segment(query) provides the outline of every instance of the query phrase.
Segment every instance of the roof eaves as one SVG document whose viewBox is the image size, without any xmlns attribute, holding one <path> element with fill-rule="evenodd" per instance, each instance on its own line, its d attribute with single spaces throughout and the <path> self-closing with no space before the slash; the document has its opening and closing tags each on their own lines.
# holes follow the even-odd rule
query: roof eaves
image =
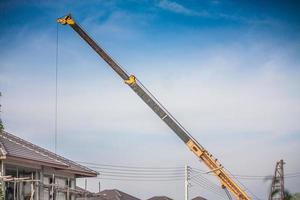
<svg viewBox="0 0 300 200">
<path fill-rule="evenodd" d="M 32 150 L 33 150 L 40 153 L 42 155 L 46 156 L 51 159 L 63 164 L 69 167 L 72 167 L 73 164 L 75 166 L 82 170 L 71 169 L 69 170 L 80 172 L 81 174 L 83 173 L 92 175 L 92 174 L 98 175 L 98 172 L 88 168 L 75 162 L 65 158 L 50 151 L 38 146 L 33 144 L 18 137 L 14 135 L 4 131 L 0 135 L 1 136 L 11 140 L 10 138 L 12 138 L 19 141 L 19 143 L 24 143 L 25 145 L 22 146 L 30 146 Z M 7 137 L 3 136 L 5 135 L 9 136 Z M 21 145 L 23 144 L 19 144 Z"/>
<path fill-rule="evenodd" d="M 6 157 L 7 160 L 16 161 L 32 164 L 38 164 L 44 166 L 53 167 L 59 169 L 67 169 L 68 167 L 67 165 L 55 164 L 55 163 L 40 161 L 35 160 L 26 158 L 22 158 L 8 155 Z"/>
<path fill-rule="evenodd" d="M 90 177 L 95 177 L 100 174 L 97 172 L 96 173 L 85 171 L 71 169 L 67 168 L 68 169 L 59 169 L 59 171 L 62 171 L 71 172 L 78 175 L 82 176 L 82 175 Z"/>
</svg>

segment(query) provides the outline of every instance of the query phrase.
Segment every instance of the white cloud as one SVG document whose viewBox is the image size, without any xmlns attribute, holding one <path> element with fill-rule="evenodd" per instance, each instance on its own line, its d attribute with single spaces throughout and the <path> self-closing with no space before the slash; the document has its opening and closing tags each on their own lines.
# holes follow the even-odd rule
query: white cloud
<svg viewBox="0 0 300 200">
<path fill-rule="evenodd" d="M 146 60 L 138 66 L 144 65 L 144 71 L 139 73 L 145 78 L 141 77 L 167 108 L 189 129 L 202 134 L 214 132 L 233 132 L 237 133 L 250 132 L 280 135 L 300 131 L 300 126 L 297 120 L 300 116 L 299 97 L 299 72 L 286 70 L 287 65 L 293 68 L 294 61 L 287 56 L 291 53 L 281 48 L 266 47 L 258 42 L 250 46 L 235 45 L 228 47 L 221 47 L 201 52 L 202 56 L 197 60 L 187 62 L 179 60 L 169 61 L 168 65 L 160 61 L 155 62 Z M 129 132 L 138 132 L 142 129 L 145 134 L 159 133 L 169 130 L 163 124 L 131 90 L 123 85 L 117 77 L 113 75 L 104 63 L 100 63 L 106 71 L 97 72 L 75 71 L 85 66 L 94 66 L 88 69 L 93 70 L 100 68 L 99 63 L 85 62 L 80 52 L 71 48 L 67 47 L 71 53 L 64 51 L 65 57 L 72 57 L 79 62 L 72 64 L 72 70 L 63 69 L 60 73 L 60 78 L 69 77 L 65 79 L 61 79 L 60 86 L 59 106 L 61 119 L 64 130 L 72 129 L 74 123 L 80 126 L 83 130 L 100 130 L 112 132 L 121 132 L 125 130 Z M 1 81 L 4 85 L 9 80 L 9 88 L 16 88 L 4 95 L 7 105 L 3 108 L 5 113 L 8 108 L 9 118 L 22 121 L 26 120 L 26 113 L 30 111 L 32 116 L 36 114 L 39 119 L 54 115 L 50 111 L 53 107 L 53 102 L 54 80 L 44 80 L 44 86 L 37 85 L 34 81 L 40 81 L 43 77 L 30 79 L 31 73 L 16 76 L 2 75 Z M 25 95 L 27 91 L 20 92 L 16 89 L 21 86 L 31 89 L 32 95 Z M 156 66 L 161 70 L 159 74 L 152 70 L 152 66 Z M 84 82 L 76 80 L 79 72 Z M 174 66 L 171 68 L 163 68 L 159 66 Z M 192 68 L 182 68 L 182 66 L 195 66 Z M 17 96 L 24 96 L 21 102 Z M 40 69 L 44 77 L 44 70 Z M 13 69 L 8 73 L 14 73 Z M 21 117 L 18 113 L 24 113 Z M 120 125 L 115 126 L 116 122 Z M 247 47 L 247 56 L 245 53 Z M 43 90 L 44 94 L 40 95 Z"/>
<path fill-rule="evenodd" d="M 274 19 L 268 17 L 262 16 L 257 16 L 253 18 L 251 18 L 248 16 L 246 17 L 240 14 L 233 13 L 219 12 L 215 12 L 212 10 L 201 10 L 201 11 L 190 9 L 174 1 L 166 0 L 160 0 L 157 6 L 161 8 L 172 12 L 189 16 L 195 16 L 208 18 L 213 19 L 223 19 L 231 21 L 235 21 L 245 23 L 254 26 L 282 26 L 279 21 L 277 21 Z M 218 1 L 211 1 L 210 3 L 215 6 L 220 4 L 220 2 Z"/>
<path fill-rule="evenodd" d="M 159 7 L 169 11 L 181 14 L 193 16 L 206 16 L 209 14 L 206 12 L 200 12 L 189 9 L 182 5 L 173 1 L 165 0 L 160 0 L 158 4 Z"/>
</svg>

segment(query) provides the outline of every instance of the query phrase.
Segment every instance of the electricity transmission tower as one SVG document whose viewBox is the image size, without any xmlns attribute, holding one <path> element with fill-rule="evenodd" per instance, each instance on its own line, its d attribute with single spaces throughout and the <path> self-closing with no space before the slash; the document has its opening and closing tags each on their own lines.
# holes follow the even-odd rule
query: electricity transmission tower
<svg viewBox="0 0 300 200">
<path fill-rule="evenodd" d="M 275 172 L 272 181 L 271 188 L 269 196 L 269 200 L 284 200 L 285 193 L 284 186 L 284 172 L 283 165 L 285 164 L 282 159 L 276 163 Z"/>
</svg>

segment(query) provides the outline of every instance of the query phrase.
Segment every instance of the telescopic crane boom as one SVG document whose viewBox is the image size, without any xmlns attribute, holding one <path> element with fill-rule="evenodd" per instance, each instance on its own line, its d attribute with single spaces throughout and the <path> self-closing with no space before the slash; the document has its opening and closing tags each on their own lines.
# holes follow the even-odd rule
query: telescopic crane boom
<svg viewBox="0 0 300 200">
<path fill-rule="evenodd" d="M 57 22 L 63 25 L 68 25 L 75 31 L 79 34 L 81 38 L 87 42 L 94 50 L 123 80 L 161 119 L 161 120 L 165 122 L 187 146 L 199 159 L 203 161 L 210 171 L 212 173 L 218 178 L 221 183 L 222 187 L 226 188 L 233 194 L 236 199 L 241 200 L 250 200 L 250 198 L 230 176 L 225 170 L 221 164 L 202 146 L 198 143 L 178 121 L 162 106 L 156 98 L 152 95 L 134 75 L 130 75 L 117 64 L 96 42 L 92 40 L 90 36 L 74 21 L 70 14 L 62 18 L 57 19 Z"/>
</svg>

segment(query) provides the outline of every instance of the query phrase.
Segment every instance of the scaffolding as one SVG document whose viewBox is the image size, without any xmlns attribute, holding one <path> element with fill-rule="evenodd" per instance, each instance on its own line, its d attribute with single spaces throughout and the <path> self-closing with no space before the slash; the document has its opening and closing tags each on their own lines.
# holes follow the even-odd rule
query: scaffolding
<svg viewBox="0 0 300 200">
<path fill-rule="evenodd" d="M 34 174 L 32 173 L 31 177 L 14 177 L 10 175 L 4 176 L 0 176 L 0 180 L 2 184 L 5 197 L 5 199 L 10 200 L 33 200 L 40 199 L 38 190 L 42 189 L 42 190 L 46 189 L 50 191 L 49 200 L 59 200 L 58 196 L 56 195 L 60 192 L 66 193 L 66 199 L 70 199 L 71 194 L 72 195 L 79 196 L 86 196 L 86 192 L 75 188 L 70 188 L 70 179 L 66 180 L 68 184 L 66 186 L 62 186 L 56 183 L 55 182 L 55 175 L 53 174 L 52 176 L 53 180 L 50 184 L 46 184 L 42 182 L 42 181 L 38 179 L 34 179 Z M 23 195 L 24 191 L 22 187 L 22 183 L 30 183 L 30 193 L 25 196 Z M 14 187 L 9 187 L 12 185 Z"/>
<path fill-rule="evenodd" d="M 38 180 L 34 179 L 33 172 L 31 177 L 14 177 L 10 175 L 6 176 L 0 176 L 0 180 L 3 186 L 8 184 L 11 185 L 8 183 L 12 183 L 13 187 L 11 192 L 11 190 L 5 190 L 5 193 L 6 199 L 11 200 L 9 199 L 16 200 L 20 199 L 21 194 L 19 193 L 21 192 L 20 187 L 16 187 L 21 185 L 21 183 L 30 183 L 30 194 L 24 198 L 27 200 L 34 200 L 34 196 L 38 187 L 40 180 Z"/>
</svg>

